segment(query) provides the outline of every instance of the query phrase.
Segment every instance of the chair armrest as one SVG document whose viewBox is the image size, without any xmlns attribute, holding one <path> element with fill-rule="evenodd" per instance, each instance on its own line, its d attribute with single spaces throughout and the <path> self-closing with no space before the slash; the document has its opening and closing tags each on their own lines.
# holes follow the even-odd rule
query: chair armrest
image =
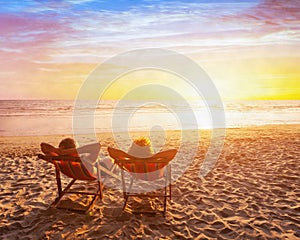
<svg viewBox="0 0 300 240">
<path fill-rule="evenodd" d="M 63 155 L 59 156 L 47 156 L 42 154 L 38 154 L 38 158 L 45 160 L 49 162 L 58 161 L 66 161 L 81 162 L 81 161 L 80 157 L 70 156 Z"/>
</svg>

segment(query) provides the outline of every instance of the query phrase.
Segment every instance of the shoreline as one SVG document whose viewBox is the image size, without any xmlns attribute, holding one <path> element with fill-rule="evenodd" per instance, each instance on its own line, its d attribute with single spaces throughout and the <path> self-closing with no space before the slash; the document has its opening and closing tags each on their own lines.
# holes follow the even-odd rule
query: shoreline
<svg viewBox="0 0 300 240">
<path fill-rule="evenodd" d="M 280 124 L 274 123 L 276 124 L 272 124 L 252 125 L 236 126 L 232 126 L 221 128 L 213 128 L 216 129 L 237 129 L 262 128 L 266 128 L 264 127 L 270 128 L 293 127 L 300 126 L 300 122 L 299 124 L 291 123 L 293 124 L 289 124 L 283 123 L 285 124 Z M 11 137 L 49 137 L 54 136 L 52 137 L 59 136 L 70 136 L 75 135 L 72 133 L 64 133 L 46 134 L 42 134 L 22 135 L 1 135 L 1 131 L 0 133 L 0 138 Z M 214 129 L 212 128 L 200 128 L 198 129 L 183 129 L 185 130 L 177 129 L 167 129 L 164 131 L 168 132 L 189 131 L 211 131 Z M 113 132 L 110 130 L 105 130 L 101 132 L 96 131 L 97 136 L 98 135 L 103 134 L 110 134 Z M 136 133 L 142 132 L 146 132 L 148 131 L 140 130 L 129 130 L 129 132 Z M 125 131 L 123 131 L 114 131 L 117 133 L 121 133 Z M 81 134 L 84 135 L 86 134 Z"/>
</svg>

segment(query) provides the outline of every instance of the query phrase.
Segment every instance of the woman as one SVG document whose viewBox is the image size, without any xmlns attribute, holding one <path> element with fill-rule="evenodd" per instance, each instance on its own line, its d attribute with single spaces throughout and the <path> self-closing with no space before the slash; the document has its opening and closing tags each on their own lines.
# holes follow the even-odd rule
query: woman
<svg viewBox="0 0 300 240">
<path fill-rule="evenodd" d="M 145 137 L 141 137 L 134 139 L 134 140 L 128 151 L 128 154 L 135 157 L 142 158 L 151 157 L 153 154 L 153 150 L 152 148 L 150 139 L 149 139 Z"/>
<path fill-rule="evenodd" d="M 47 143 L 41 143 L 41 149 L 44 154 L 47 155 L 53 156 L 54 155 L 61 155 L 80 156 L 82 162 L 89 172 L 93 174 L 95 176 L 97 176 L 97 169 L 95 166 L 95 164 L 99 155 L 101 144 L 99 143 L 95 143 L 87 145 L 77 148 L 76 147 L 75 141 L 71 138 L 65 138 L 59 143 L 59 147 L 57 148 Z M 110 158 L 106 157 L 105 157 L 101 159 L 100 165 L 108 169 L 110 169 L 113 163 L 112 162 Z"/>
</svg>

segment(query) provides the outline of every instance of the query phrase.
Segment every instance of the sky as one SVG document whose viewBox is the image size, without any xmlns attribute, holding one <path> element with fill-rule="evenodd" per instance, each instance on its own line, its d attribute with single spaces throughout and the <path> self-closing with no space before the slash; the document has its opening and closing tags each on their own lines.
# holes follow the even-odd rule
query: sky
<svg viewBox="0 0 300 240">
<path fill-rule="evenodd" d="M 279 100 L 284 99 L 300 99 L 300 1 L 269 0 L 263 1 L 252 0 L 236 1 L 231 0 L 213 1 L 196 0 L 180 1 L 139 0 L 126 1 L 122 0 L 108 1 L 79 0 L 53 1 L 49 0 L 37 1 L 30 0 L 18 1 L 0 1 L 0 99 L 75 99 L 82 85 L 97 66 L 105 61 L 126 51 L 147 48 L 160 48 L 174 51 L 187 57 L 198 64 L 208 75 L 215 85 L 222 99 L 226 100 L 255 99 Z M 121 76 L 105 94 L 105 99 L 117 99 L 121 97 L 120 93 L 152 81 L 171 87 L 187 96 L 196 94 L 193 89 L 185 80 L 171 74 L 161 73 L 159 71 L 148 76 L 146 72 L 134 73 Z M 162 96 L 157 92 L 157 98 Z"/>
</svg>

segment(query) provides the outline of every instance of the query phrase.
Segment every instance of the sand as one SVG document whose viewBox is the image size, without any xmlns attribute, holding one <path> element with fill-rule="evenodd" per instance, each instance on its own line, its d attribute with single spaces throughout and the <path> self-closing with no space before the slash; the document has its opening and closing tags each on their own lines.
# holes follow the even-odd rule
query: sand
<svg viewBox="0 0 300 240">
<path fill-rule="evenodd" d="M 39 148 L 39 143 L 43 141 L 57 145 L 62 136 L 16 137 L 0 137 L 0 149 L 1 155 L 0 164 L 0 178 L 1 182 L 0 199 L 0 239 L 300 239 L 300 131 L 300 126 L 288 125 L 232 129 L 227 129 L 224 147 L 221 155 L 216 165 L 205 178 L 200 178 L 198 173 L 208 147 L 210 133 L 206 131 L 201 132 L 201 143 L 194 159 L 183 175 L 172 184 L 172 200 L 168 202 L 166 218 L 159 214 L 134 214 L 129 210 L 137 206 L 146 207 L 160 204 L 159 199 L 149 200 L 132 199 L 126 211 L 122 212 L 123 200 L 122 191 L 105 186 L 103 200 L 97 200 L 93 209 L 87 214 L 83 214 L 49 207 L 57 195 L 54 170 L 52 165 L 36 158 Z M 165 148 L 177 147 L 180 142 L 180 132 L 168 132 Z M 111 134 L 99 134 L 104 152 L 108 146 L 115 146 Z M 172 166 L 175 173 L 181 167 L 179 162 Z M 70 196 L 66 201 L 74 202 L 77 196 Z"/>
</svg>

